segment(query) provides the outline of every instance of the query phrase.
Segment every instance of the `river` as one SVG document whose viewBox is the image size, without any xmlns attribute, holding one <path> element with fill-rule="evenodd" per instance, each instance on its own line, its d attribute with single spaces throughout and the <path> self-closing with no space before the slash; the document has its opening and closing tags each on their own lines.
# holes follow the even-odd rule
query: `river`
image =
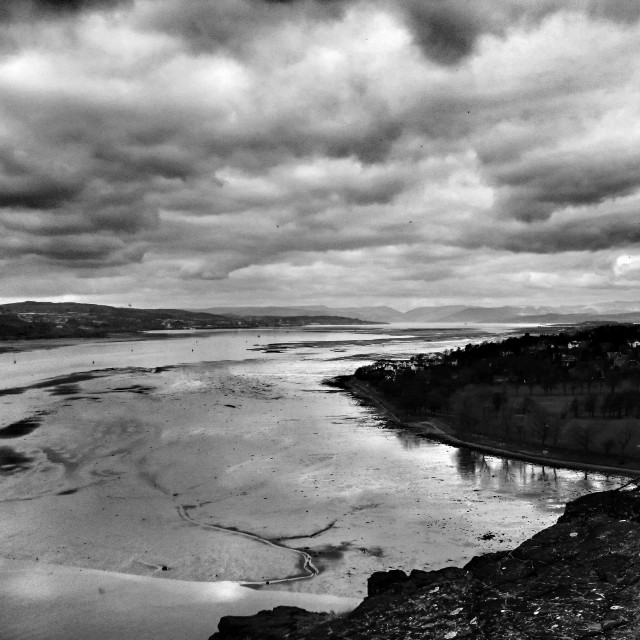
<svg viewBox="0 0 640 640">
<path fill-rule="evenodd" d="M 432 569 L 461 564 L 479 553 L 511 548 L 557 519 L 565 502 L 589 491 L 613 488 L 625 481 L 621 478 L 545 467 L 478 454 L 421 439 L 390 426 L 376 412 L 348 395 L 322 384 L 325 379 L 350 372 L 373 359 L 439 351 L 486 339 L 494 339 L 520 328 L 503 326 L 390 326 L 373 327 L 240 330 L 151 337 L 140 341 L 94 341 L 0 354 L 0 489 L 0 553 L 6 561 L 107 572 L 159 580 L 240 583 L 265 591 L 364 597 L 368 574 L 389 568 Z M 0 594 L 18 612 L 20 600 L 10 581 Z M 35 637 L 39 634 L 15 622 L 16 637 Z"/>
</svg>

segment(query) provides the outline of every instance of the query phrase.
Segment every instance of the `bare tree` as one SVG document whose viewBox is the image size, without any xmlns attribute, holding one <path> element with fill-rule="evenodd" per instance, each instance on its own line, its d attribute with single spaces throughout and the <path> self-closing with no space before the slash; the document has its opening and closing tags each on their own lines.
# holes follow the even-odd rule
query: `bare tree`
<svg viewBox="0 0 640 640">
<path fill-rule="evenodd" d="M 569 406 L 569 410 L 573 412 L 574 417 L 577 418 L 579 417 L 579 403 L 578 398 L 574 396 Z"/>
<path fill-rule="evenodd" d="M 597 396 L 590 393 L 584 400 L 584 408 L 589 417 L 593 417 L 595 414 L 597 406 Z"/>
<path fill-rule="evenodd" d="M 508 401 L 502 406 L 501 417 L 502 428 L 506 438 L 509 439 L 511 434 L 511 430 L 514 426 L 516 419 L 515 412 L 513 407 Z"/>
<path fill-rule="evenodd" d="M 590 425 L 575 424 L 573 427 L 570 434 L 573 440 L 586 452 L 588 452 L 593 439 L 593 432 Z"/>
<path fill-rule="evenodd" d="M 614 439 L 612 437 L 608 438 L 602 442 L 602 447 L 606 455 L 609 455 L 616 443 Z"/>
<path fill-rule="evenodd" d="M 633 433 L 630 427 L 626 426 L 622 426 L 617 429 L 616 434 L 616 438 L 620 447 L 620 458 L 622 462 L 624 459 L 624 454 L 625 450 L 628 446 L 633 436 Z"/>
<path fill-rule="evenodd" d="M 548 411 L 538 405 L 535 405 L 532 410 L 530 419 L 533 430 L 542 447 L 545 447 L 548 439 L 557 425 Z"/>
</svg>

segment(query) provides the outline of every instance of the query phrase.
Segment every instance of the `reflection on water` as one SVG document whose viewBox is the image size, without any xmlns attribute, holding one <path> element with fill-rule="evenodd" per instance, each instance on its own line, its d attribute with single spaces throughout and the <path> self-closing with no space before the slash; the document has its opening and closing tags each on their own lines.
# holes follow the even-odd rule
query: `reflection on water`
<svg viewBox="0 0 640 640">
<path fill-rule="evenodd" d="M 457 475 L 459 481 L 459 490 L 463 495 L 470 491 L 481 492 L 482 496 L 529 501 L 533 507 L 546 511 L 562 509 L 566 503 L 586 493 L 616 489 L 625 481 L 619 476 L 601 473 L 580 471 L 529 462 L 492 455 L 468 448 L 458 448 L 442 444 L 385 422 L 380 425 L 393 431 L 400 446 L 411 456 L 431 461 L 438 455 L 436 451 L 448 451 L 451 462 L 450 470 Z"/>
<path fill-rule="evenodd" d="M 496 494 L 511 495 L 518 495 L 539 501 L 539 505 L 552 509 L 560 508 L 577 494 L 614 489 L 620 485 L 620 478 L 616 476 L 559 468 L 485 454 L 468 448 L 459 448 L 453 454 L 458 474 L 475 487 L 493 490 Z"/>
<path fill-rule="evenodd" d="M 487 472 L 488 466 L 486 463 L 486 456 L 478 452 L 468 449 L 461 448 L 456 451 L 455 457 L 457 469 L 461 476 L 468 479 L 473 479 L 477 476 Z"/>
<path fill-rule="evenodd" d="M 397 436 L 404 449 L 408 450 L 417 449 L 424 446 L 425 442 L 424 438 L 417 435 L 404 430 L 397 431 Z"/>
</svg>

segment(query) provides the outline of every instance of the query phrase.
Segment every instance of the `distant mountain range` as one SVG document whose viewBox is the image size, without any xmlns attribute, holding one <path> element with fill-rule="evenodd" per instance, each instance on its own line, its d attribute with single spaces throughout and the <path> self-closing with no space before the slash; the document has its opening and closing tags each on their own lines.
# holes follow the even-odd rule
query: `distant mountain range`
<svg viewBox="0 0 640 640">
<path fill-rule="evenodd" d="M 422 307 L 402 312 L 387 306 L 333 308 L 321 305 L 317 306 L 277 306 L 211 307 L 200 311 L 239 317 L 277 316 L 334 315 L 358 318 L 371 322 L 388 323 L 418 322 L 431 323 L 435 322 L 456 323 L 521 323 L 544 324 L 568 323 L 575 324 L 592 321 L 605 322 L 640 322 L 640 302 L 635 310 L 633 305 L 627 302 L 613 302 L 605 304 L 555 307 L 515 306 L 488 307 L 457 305 Z"/>
</svg>

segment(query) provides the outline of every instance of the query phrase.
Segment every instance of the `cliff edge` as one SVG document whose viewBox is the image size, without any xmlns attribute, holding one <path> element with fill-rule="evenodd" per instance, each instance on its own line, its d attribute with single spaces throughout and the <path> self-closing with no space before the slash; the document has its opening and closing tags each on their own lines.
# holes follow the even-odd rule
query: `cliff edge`
<svg viewBox="0 0 640 640">
<path fill-rule="evenodd" d="M 515 549 L 475 557 L 463 568 L 450 567 L 437 571 L 413 571 L 408 575 L 401 571 L 376 572 L 368 580 L 368 596 L 354 611 L 342 617 L 307 612 L 293 607 L 281 607 L 249 617 L 224 616 L 211 640 L 319 640 L 333 637 L 347 640 L 476 639 L 529 640 L 533 638 L 574 640 L 584 638 L 635 639 L 640 637 L 640 489 L 634 488 L 586 495 L 568 504 L 557 523 L 535 535 Z"/>
</svg>

